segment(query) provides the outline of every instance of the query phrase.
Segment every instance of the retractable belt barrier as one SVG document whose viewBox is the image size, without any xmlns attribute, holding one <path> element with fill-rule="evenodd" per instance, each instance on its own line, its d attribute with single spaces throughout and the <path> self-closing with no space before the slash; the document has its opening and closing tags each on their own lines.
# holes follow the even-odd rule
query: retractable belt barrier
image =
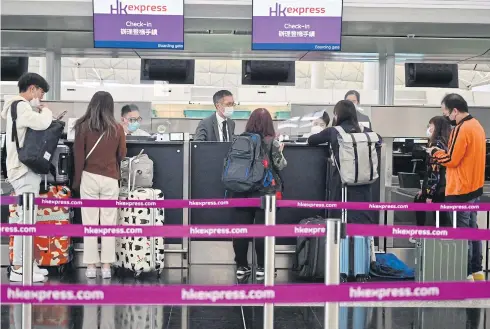
<svg viewBox="0 0 490 329">
<path fill-rule="evenodd" d="M 24 274 L 22 286 L 1 284 L 1 303 L 21 303 L 23 308 L 23 329 L 31 327 L 31 304 L 141 304 L 164 305 L 223 305 L 264 304 L 264 329 L 273 329 L 274 304 L 309 303 L 325 303 L 324 329 L 339 328 L 339 302 L 490 299 L 490 282 L 446 282 L 418 283 L 394 282 L 351 284 L 340 284 L 340 240 L 345 237 L 339 232 L 344 232 L 348 236 L 381 236 L 401 238 L 435 238 L 473 240 L 490 240 L 490 232 L 486 230 L 459 228 L 448 228 L 343 224 L 337 219 L 328 219 L 326 227 L 321 225 L 275 225 L 276 207 L 291 208 L 362 210 L 369 211 L 490 211 L 490 203 L 464 204 L 367 203 L 363 202 L 332 202 L 301 200 L 277 200 L 269 195 L 263 198 L 235 199 L 167 200 L 158 201 L 146 200 L 103 200 L 34 198 L 31 192 L 18 197 L 1 197 L 1 204 L 19 204 L 22 208 L 23 224 L 1 224 L 1 236 L 23 235 L 23 260 Z M 113 285 L 109 286 L 79 285 L 32 286 L 32 236 L 58 236 L 113 236 L 118 237 L 147 236 L 213 238 L 220 237 L 265 237 L 265 285 L 206 286 L 129 286 Z M 34 224 L 36 215 L 34 206 L 49 207 L 150 208 L 219 208 L 262 207 L 265 212 L 265 225 L 166 225 L 162 227 L 150 226 L 109 226 L 57 225 L 38 223 Z M 325 269 L 325 285 L 311 284 L 300 284 L 274 285 L 274 253 L 275 237 L 307 236 L 316 237 L 326 235 Z"/>
</svg>

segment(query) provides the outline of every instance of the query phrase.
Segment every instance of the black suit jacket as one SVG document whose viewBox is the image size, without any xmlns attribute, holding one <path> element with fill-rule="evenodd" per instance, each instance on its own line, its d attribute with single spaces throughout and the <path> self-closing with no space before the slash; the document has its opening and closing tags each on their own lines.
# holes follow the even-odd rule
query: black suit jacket
<svg viewBox="0 0 490 329">
<path fill-rule="evenodd" d="M 216 116 L 216 114 L 212 114 L 212 115 L 200 121 L 196 130 L 194 138 L 194 141 L 220 141 L 219 136 L 219 129 L 223 129 L 220 127 L 218 127 L 218 122 Z M 232 119 L 227 119 L 227 124 L 228 140 L 231 141 L 234 134 L 235 123 Z"/>
</svg>

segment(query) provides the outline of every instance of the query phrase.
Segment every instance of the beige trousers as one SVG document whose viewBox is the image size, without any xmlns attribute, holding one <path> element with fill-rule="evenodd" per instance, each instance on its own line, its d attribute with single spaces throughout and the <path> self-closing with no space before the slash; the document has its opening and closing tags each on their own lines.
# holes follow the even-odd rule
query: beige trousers
<svg viewBox="0 0 490 329">
<path fill-rule="evenodd" d="M 80 193 L 82 199 L 96 199 L 100 200 L 107 199 L 117 200 L 119 196 L 119 190 L 118 181 L 115 179 L 83 171 L 81 180 Z M 86 264 L 108 263 L 115 263 L 115 237 L 101 237 L 101 255 L 99 260 L 98 245 L 98 237 L 84 237 L 84 249 L 83 262 Z M 82 220 L 84 225 L 117 225 L 118 208 L 87 208 L 81 208 Z"/>
</svg>

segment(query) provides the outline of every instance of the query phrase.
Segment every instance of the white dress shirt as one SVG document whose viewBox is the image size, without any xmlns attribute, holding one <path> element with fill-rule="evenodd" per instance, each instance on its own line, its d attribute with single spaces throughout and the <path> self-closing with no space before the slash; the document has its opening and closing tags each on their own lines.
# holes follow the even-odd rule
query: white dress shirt
<svg viewBox="0 0 490 329">
<path fill-rule="evenodd" d="M 225 120 L 227 119 L 222 118 L 217 112 L 216 115 L 218 126 L 219 137 L 219 141 L 223 142 L 223 122 L 227 121 Z M 229 127 L 227 124 L 227 130 L 229 136 L 229 128 Z M 230 137 L 228 136 L 227 136 L 228 139 Z"/>
</svg>

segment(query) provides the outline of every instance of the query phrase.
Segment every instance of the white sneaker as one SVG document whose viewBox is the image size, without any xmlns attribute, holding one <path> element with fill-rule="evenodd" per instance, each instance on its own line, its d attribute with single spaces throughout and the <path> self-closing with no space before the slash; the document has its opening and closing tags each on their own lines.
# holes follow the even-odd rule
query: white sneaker
<svg viewBox="0 0 490 329">
<path fill-rule="evenodd" d="M 474 282 L 475 281 L 473 275 L 471 274 L 467 277 L 467 281 L 470 282 Z"/>
<path fill-rule="evenodd" d="M 97 269 L 94 267 L 89 267 L 91 268 L 87 268 L 85 274 L 87 278 L 92 279 L 97 277 Z"/>
<path fill-rule="evenodd" d="M 49 274 L 48 270 L 39 268 L 36 262 L 34 262 L 33 265 L 33 272 L 36 273 L 42 274 L 43 276 L 47 276 Z"/>
<path fill-rule="evenodd" d="M 12 266 L 10 276 L 9 278 L 11 282 L 22 282 L 23 275 L 23 271 L 22 266 L 21 268 L 15 270 Z M 43 274 L 36 272 L 33 271 L 33 282 L 44 282 L 45 278 Z"/>
<path fill-rule="evenodd" d="M 111 277 L 111 271 L 110 267 L 109 269 L 102 268 L 101 273 L 102 271 L 102 278 L 105 279 L 110 279 Z"/>
</svg>

